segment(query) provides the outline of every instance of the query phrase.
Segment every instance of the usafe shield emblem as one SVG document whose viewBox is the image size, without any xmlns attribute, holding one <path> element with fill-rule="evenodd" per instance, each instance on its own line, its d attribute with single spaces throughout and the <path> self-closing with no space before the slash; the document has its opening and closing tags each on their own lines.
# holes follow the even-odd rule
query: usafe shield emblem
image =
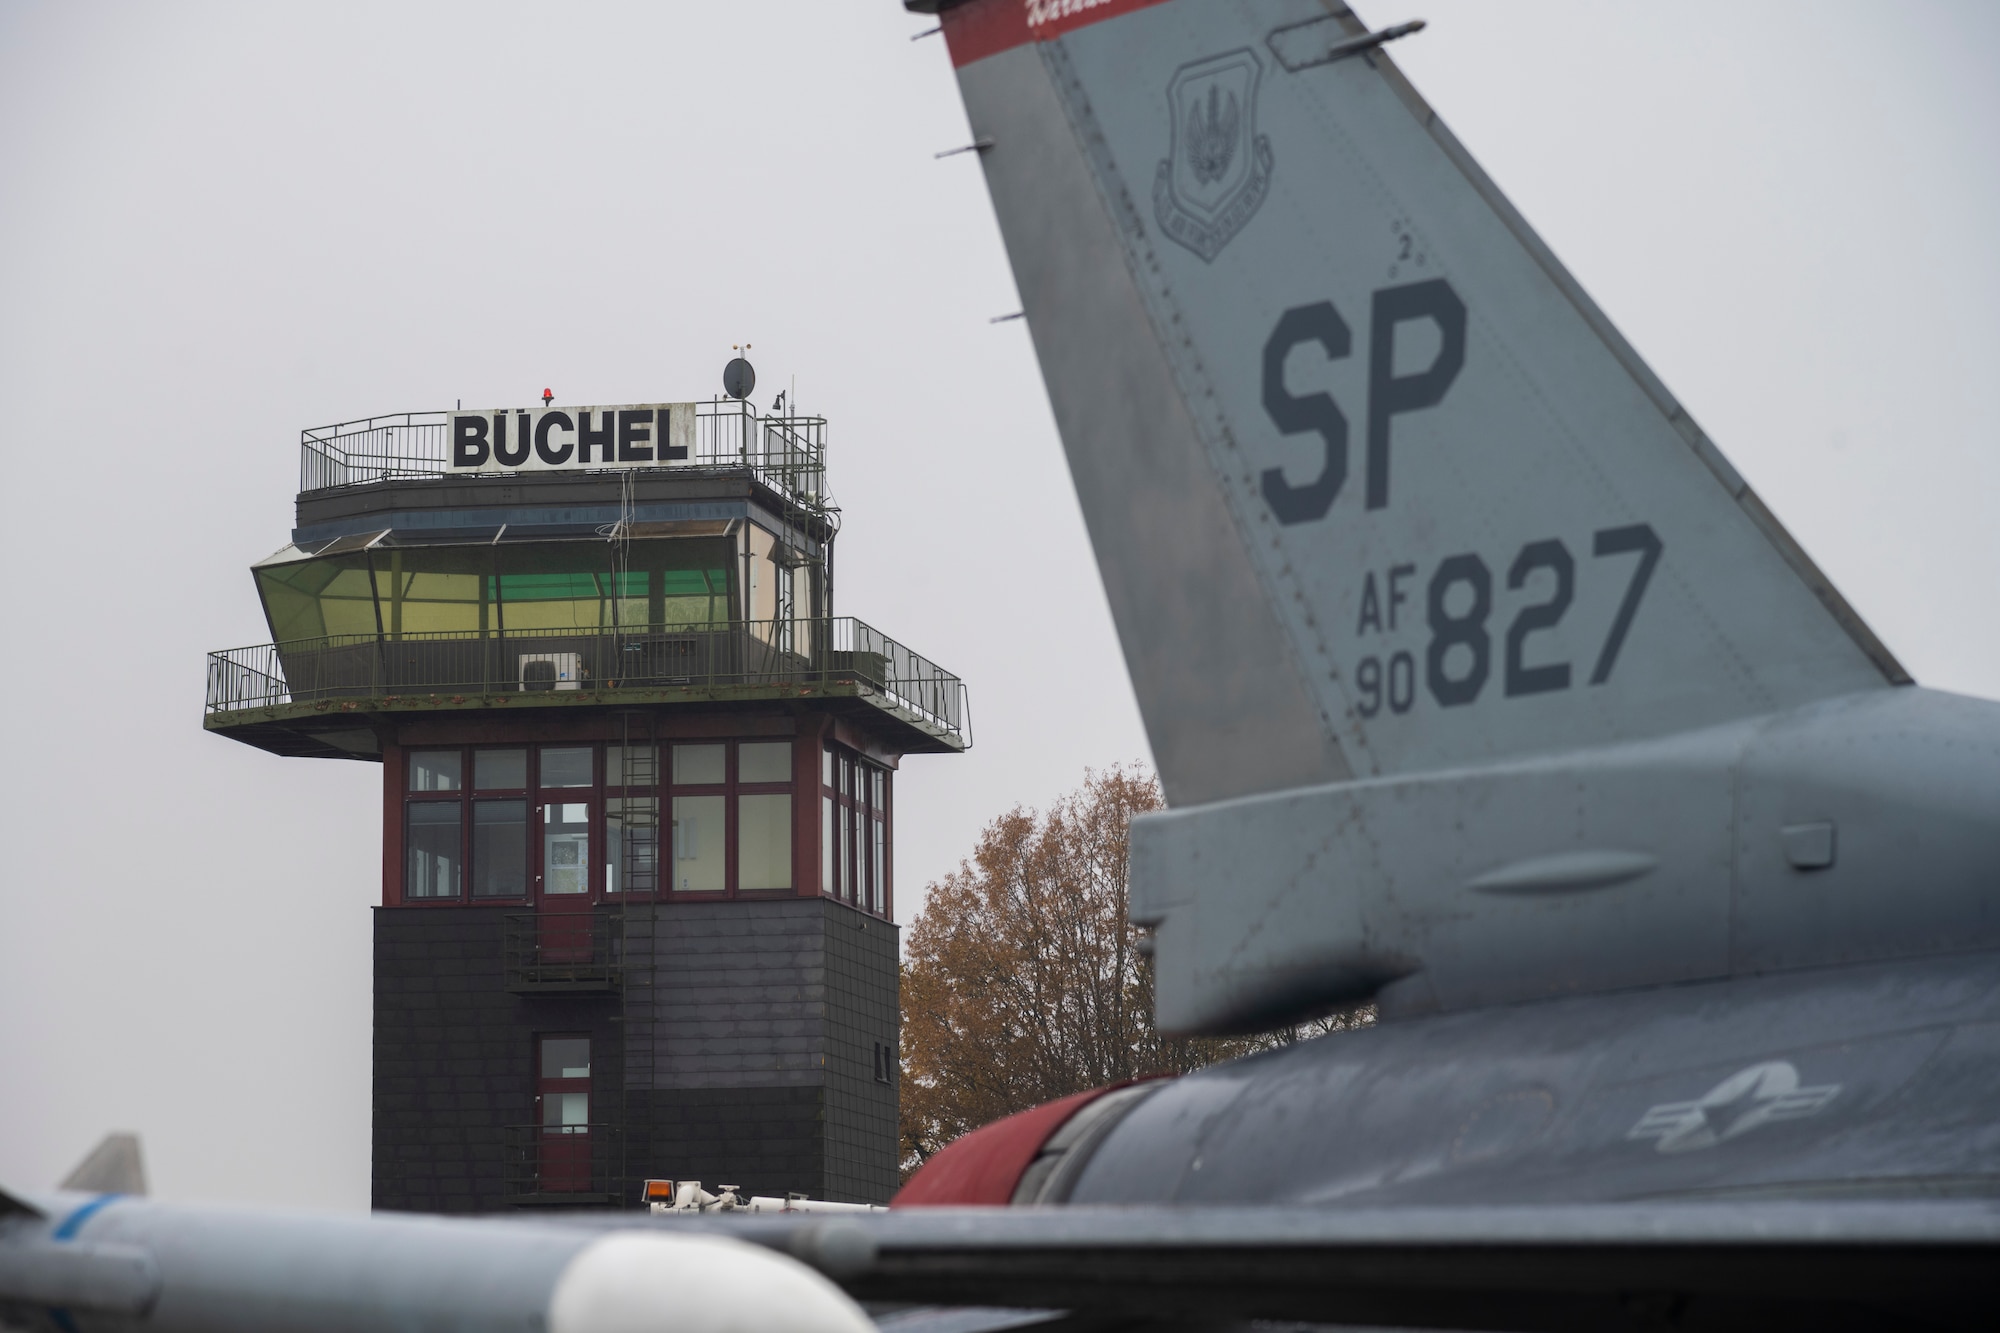
<svg viewBox="0 0 2000 1333">
<path fill-rule="evenodd" d="M 1256 133 L 1256 103 L 1262 66 L 1247 47 L 1180 67 L 1167 87 L 1170 128 L 1169 155 L 1158 164 L 1154 192 L 1155 218 L 1167 236 L 1211 262 L 1257 211 L 1268 192 L 1273 157 L 1268 138 Z"/>
</svg>

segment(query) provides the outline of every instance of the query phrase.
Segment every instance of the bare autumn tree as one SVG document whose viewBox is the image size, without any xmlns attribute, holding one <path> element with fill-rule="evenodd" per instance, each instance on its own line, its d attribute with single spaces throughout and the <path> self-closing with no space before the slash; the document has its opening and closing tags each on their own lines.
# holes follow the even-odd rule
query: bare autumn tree
<svg viewBox="0 0 2000 1333">
<path fill-rule="evenodd" d="M 1145 1074 L 1178 1072 L 1358 1021 L 1341 1017 L 1274 1034 L 1232 1039 L 1165 1040 L 1152 1027 L 1152 971 L 1128 918 L 1127 829 L 1131 816 L 1164 806 L 1156 779 L 1141 769 L 1117 767 L 1087 774 L 1084 784 L 1040 814 L 1017 807 L 986 827 L 970 861 L 929 888 L 926 906 L 911 923 L 902 986 L 901 1140 L 905 1163 L 912 1167 L 969 1129 L 1053 1098 Z"/>
</svg>

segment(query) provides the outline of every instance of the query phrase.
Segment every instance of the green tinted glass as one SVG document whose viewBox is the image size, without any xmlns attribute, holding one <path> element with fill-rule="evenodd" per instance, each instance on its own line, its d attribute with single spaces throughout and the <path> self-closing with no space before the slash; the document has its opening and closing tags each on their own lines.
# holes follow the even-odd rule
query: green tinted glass
<svg viewBox="0 0 2000 1333">
<path fill-rule="evenodd" d="M 614 548 L 604 540 L 467 546 L 392 547 L 266 567 L 254 570 L 275 641 L 290 642 L 332 635 L 467 636 L 538 630 L 663 631 L 724 625 L 729 619 L 728 545 L 718 540 L 635 541 L 625 554 L 626 568 L 613 575 Z"/>
<path fill-rule="evenodd" d="M 499 569 L 492 583 L 502 608 L 507 631 L 543 630 L 606 629 L 614 627 L 611 551 L 608 542 L 581 543 L 533 543 L 495 551 Z"/>
<path fill-rule="evenodd" d="M 357 634 L 375 635 L 377 628 L 367 556 L 355 554 L 267 567 L 255 571 L 275 642 L 286 642 L 332 635 Z"/>
<path fill-rule="evenodd" d="M 373 554 L 375 581 L 384 632 L 393 639 L 406 634 L 430 634 L 477 635 L 493 626 L 486 581 L 491 555 L 482 548 L 380 549 Z"/>
</svg>

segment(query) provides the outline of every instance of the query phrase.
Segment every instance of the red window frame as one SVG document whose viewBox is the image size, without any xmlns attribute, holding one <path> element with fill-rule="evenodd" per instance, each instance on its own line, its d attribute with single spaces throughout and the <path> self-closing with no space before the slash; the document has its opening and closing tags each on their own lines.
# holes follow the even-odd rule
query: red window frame
<svg viewBox="0 0 2000 1333">
<path fill-rule="evenodd" d="M 536 866 L 539 862 L 539 807 L 534 783 L 539 747 L 525 742 L 502 744 L 412 746 L 401 749 L 398 758 L 402 839 L 401 852 L 396 869 L 399 902 L 406 906 L 453 906 L 469 904 L 519 904 L 533 900 Z M 527 821 L 523 888 L 519 894 L 476 895 L 475 826 L 478 803 L 499 800 L 521 801 Z M 458 882 L 456 892 L 448 895 L 416 897 L 410 893 L 411 809 L 417 805 L 455 804 L 458 818 Z M 524 749 L 529 785 L 523 788 L 484 788 L 477 785 L 477 753 Z M 414 790 L 411 785 L 418 755 L 455 753 L 459 761 L 458 785 L 453 791 Z"/>
<path fill-rule="evenodd" d="M 824 744 L 819 770 L 820 893 L 882 919 L 893 919 L 892 874 L 891 771 L 836 743 Z"/>
<path fill-rule="evenodd" d="M 799 736 L 667 737 L 648 742 L 655 747 L 655 784 L 627 787 L 612 780 L 609 753 L 623 742 L 592 740 L 398 746 L 393 766 L 395 779 L 387 794 L 397 831 L 396 845 L 384 868 L 393 878 L 392 902 L 407 907 L 531 904 L 544 897 L 545 813 L 550 804 L 587 803 L 590 850 L 586 900 L 591 904 L 625 900 L 625 894 L 607 892 L 607 870 L 611 857 L 609 809 L 612 799 L 653 799 L 658 816 L 653 889 L 640 891 L 640 900 L 702 900 L 799 896 L 810 891 L 798 879 L 813 816 L 801 809 L 797 784 Z M 725 860 L 723 889 L 681 892 L 672 888 L 672 808 L 676 795 L 713 795 L 723 797 Z M 762 794 L 791 795 L 790 887 L 740 890 L 740 796 Z M 476 807 L 481 801 L 522 801 L 527 818 L 523 893 L 478 896 L 472 891 L 479 870 L 474 845 Z M 446 896 L 416 898 L 410 894 L 410 810 L 422 803 L 454 804 L 458 817 L 457 892 Z M 676 745 L 721 745 L 724 749 L 724 782 L 709 784 L 679 784 L 672 779 L 672 747 Z M 741 745 L 786 744 L 794 756 L 783 781 L 752 783 L 740 781 Z M 544 782 L 542 755 L 547 749 L 590 749 L 593 779 L 588 787 L 548 787 Z M 481 789 L 475 778 L 478 752 L 525 750 L 526 787 Z M 460 765 L 458 787 L 450 791 L 412 791 L 409 786 L 417 755 L 454 752 Z"/>
<path fill-rule="evenodd" d="M 537 1189 L 544 1193 L 577 1193 L 590 1191 L 592 1179 L 591 1123 L 593 1119 L 595 1093 L 593 1087 L 594 1054 L 590 1034 L 573 1032 L 537 1033 L 532 1042 L 532 1068 L 535 1089 L 534 1106 L 537 1147 Z M 575 1078 L 549 1074 L 547 1044 L 554 1041 L 583 1041 L 586 1074 Z M 584 1094 L 585 1115 L 579 1124 L 549 1119 L 548 1096 Z"/>
<path fill-rule="evenodd" d="M 750 737 L 729 741 L 726 770 L 728 785 L 726 809 L 729 862 L 727 879 L 728 897 L 790 897 L 798 895 L 798 830 L 801 821 L 795 781 L 798 738 Z M 744 796 L 779 794 L 790 797 L 788 821 L 789 845 L 788 885 L 741 890 L 741 846 L 740 799 Z M 748 782 L 741 777 L 741 751 L 744 744 L 772 744 L 785 743 L 790 751 L 785 768 L 786 776 L 782 781 Z"/>
</svg>

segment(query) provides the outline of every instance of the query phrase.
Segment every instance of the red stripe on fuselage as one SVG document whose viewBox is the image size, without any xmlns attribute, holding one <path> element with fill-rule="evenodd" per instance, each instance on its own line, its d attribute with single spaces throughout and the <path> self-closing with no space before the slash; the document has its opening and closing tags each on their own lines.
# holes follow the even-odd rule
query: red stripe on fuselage
<svg viewBox="0 0 2000 1333">
<path fill-rule="evenodd" d="M 1126 1084 L 1116 1083 L 1039 1105 L 966 1133 L 939 1151 L 916 1172 L 891 1200 L 891 1207 L 1008 1205 L 1023 1175 L 1045 1144 L 1067 1120 L 1091 1101 Z"/>
<path fill-rule="evenodd" d="M 955 69 L 1031 41 L 1046 41 L 1088 25 L 1160 3 L 1166 0 L 975 0 L 943 11 L 941 23 Z"/>
</svg>

